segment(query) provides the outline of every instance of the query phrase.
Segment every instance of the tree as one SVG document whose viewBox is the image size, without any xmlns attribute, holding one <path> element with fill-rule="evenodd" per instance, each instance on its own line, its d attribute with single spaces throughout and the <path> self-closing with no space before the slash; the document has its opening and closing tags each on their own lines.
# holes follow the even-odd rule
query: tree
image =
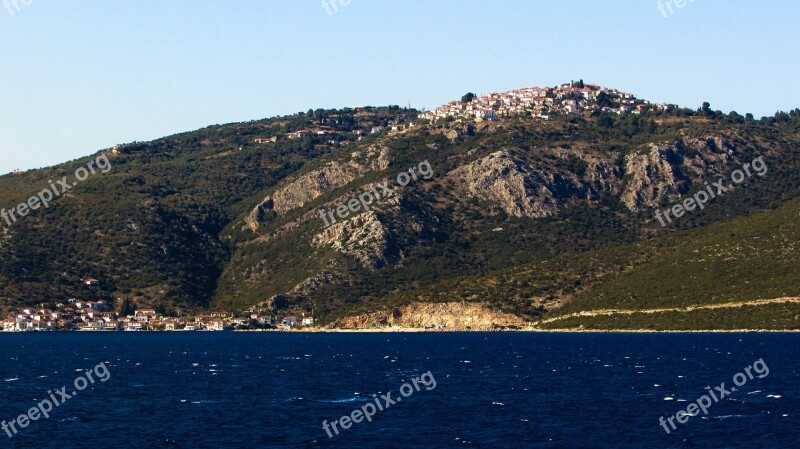
<svg viewBox="0 0 800 449">
<path fill-rule="evenodd" d="M 581 79 L 576 83 L 575 87 L 582 89 L 585 87 L 584 81 Z"/>
<path fill-rule="evenodd" d="M 472 101 L 476 96 L 474 93 L 470 92 L 466 94 L 461 98 L 462 103 L 468 103 Z"/>
<path fill-rule="evenodd" d="M 599 119 L 598 124 L 600 127 L 609 128 L 613 128 L 614 126 L 614 120 L 611 116 L 606 114 L 607 115 L 604 115 Z"/>
<path fill-rule="evenodd" d="M 129 298 L 125 298 L 122 302 L 119 308 L 119 312 L 120 316 L 126 316 L 134 314 L 135 310 L 135 307 L 131 302 Z"/>
<path fill-rule="evenodd" d="M 610 95 L 603 91 L 601 91 L 598 95 L 596 100 L 598 107 L 608 107 L 613 108 L 617 106 Z"/>
<path fill-rule="evenodd" d="M 704 102 L 702 105 L 701 111 L 706 115 L 708 116 L 713 115 L 713 111 L 711 111 L 710 103 L 708 102 Z"/>
</svg>

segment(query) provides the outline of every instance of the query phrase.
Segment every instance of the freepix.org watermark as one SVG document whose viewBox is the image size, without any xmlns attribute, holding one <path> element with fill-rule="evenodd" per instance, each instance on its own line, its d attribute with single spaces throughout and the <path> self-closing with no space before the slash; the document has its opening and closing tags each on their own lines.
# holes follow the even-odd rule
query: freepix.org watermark
<svg viewBox="0 0 800 449">
<path fill-rule="evenodd" d="M 684 8 L 687 4 L 696 1 L 694 0 L 658 0 L 657 7 L 664 17 L 667 18 L 673 14 L 674 14 L 673 6 L 679 9 Z"/>
<path fill-rule="evenodd" d="M 339 4 L 344 7 L 350 5 L 352 0 L 322 0 L 322 5 L 324 9 L 325 9 L 329 16 L 331 16 L 335 13 L 339 13 Z"/>
<path fill-rule="evenodd" d="M 32 4 L 33 0 L 3 0 L 3 5 L 10 15 L 13 16 L 17 13 L 21 11 L 22 7 L 28 6 Z"/>
<path fill-rule="evenodd" d="M 717 182 L 711 183 L 705 182 L 705 190 L 701 190 L 695 193 L 692 198 L 687 198 L 681 203 L 668 208 L 663 211 L 658 208 L 655 212 L 655 216 L 659 221 L 662 227 L 666 227 L 666 222 L 672 223 L 672 219 L 680 218 L 688 211 L 692 211 L 698 208 L 702 210 L 707 202 L 719 196 L 723 196 L 728 192 L 734 190 L 734 186 L 730 184 L 725 185 L 725 180 L 721 177 Z M 742 168 L 734 171 L 731 175 L 731 179 L 734 184 L 740 184 L 749 179 L 754 175 L 761 177 L 766 175 L 768 168 L 762 156 L 755 159 L 750 163 L 745 163 Z M 674 216 L 670 219 L 670 213 Z"/>
<path fill-rule="evenodd" d="M 769 375 L 769 369 L 762 357 L 751 365 L 744 368 L 743 372 L 740 372 L 733 376 L 733 383 L 735 386 L 728 389 L 724 381 L 713 389 L 709 386 L 704 388 L 709 392 L 692 403 L 684 410 L 679 411 L 665 420 L 663 416 L 659 418 L 659 423 L 665 431 L 668 434 L 677 429 L 675 422 L 676 421 L 680 424 L 684 424 L 692 417 L 697 417 L 701 411 L 707 416 L 710 407 L 726 397 L 737 391 L 737 387 L 743 386 L 750 380 L 754 380 L 753 370 L 760 380 Z M 668 422 L 671 430 L 667 425 Z"/>
<path fill-rule="evenodd" d="M 389 187 L 389 181 L 385 180 L 384 182 L 376 184 L 372 189 L 362 193 L 356 198 L 351 199 L 348 203 L 326 211 L 321 209 L 319 213 L 327 228 L 337 221 L 334 214 L 340 219 L 344 219 L 352 213 L 356 213 L 360 210 L 368 211 L 370 207 L 375 201 L 392 196 L 396 193 L 397 187 Z M 402 188 L 417 180 L 421 177 L 426 180 L 430 180 L 434 175 L 433 169 L 427 160 L 410 169 L 405 172 L 400 172 L 396 177 L 397 184 Z M 381 192 L 377 192 L 380 188 Z"/>
<path fill-rule="evenodd" d="M 428 372 L 405 383 L 400 388 L 400 397 L 392 399 L 392 391 L 378 397 L 372 402 L 367 403 L 360 408 L 355 410 L 351 413 L 329 423 L 327 420 L 323 421 L 322 426 L 330 438 L 340 433 L 339 426 L 343 430 L 347 430 L 351 428 L 354 423 L 362 423 L 365 419 L 370 423 L 378 411 L 383 411 L 401 402 L 403 398 L 408 398 L 416 392 L 421 391 L 421 386 L 425 387 L 426 391 L 430 391 L 436 388 L 437 384 L 432 372 Z"/>
<path fill-rule="evenodd" d="M 8 422 L 4 420 L 0 423 L 0 428 L 11 438 L 16 435 L 23 429 L 27 428 L 31 423 L 43 419 L 49 419 L 50 413 L 57 407 L 61 406 L 68 400 L 77 396 L 78 392 L 83 391 L 98 381 L 105 383 L 110 379 L 111 374 L 104 361 L 91 369 L 86 370 L 84 374 L 75 379 L 73 383 L 73 390 L 68 393 L 68 387 L 65 386 L 55 391 L 52 390 L 48 391 L 49 398 L 40 401 L 35 406 L 30 408 L 26 413 L 22 414 Z"/>
<path fill-rule="evenodd" d="M 6 227 L 10 227 L 20 219 L 30 214 L 30 212 L 41 208 L 49 208 L 52 201 L 77 186 L 79 182 L 85 181 L 91 175 L 96 174 L 98 169 L 101 173 L 108 173 L 112 168 L 110 161 L 104 152 L 94 160 L 89 161 L 86 167 L 79 167 L 74 174 L 76 181 L 70 183 L 67 176 L 64 177 L 54 183 L 52 179 L 48 181 L 49 187 L 41 191 L 36 195 L 30 197 L 28 201 L 20 204 L 15 207 L 8 210 L 4 208 L 0 210 L 0 225 Z"/>
</svg>

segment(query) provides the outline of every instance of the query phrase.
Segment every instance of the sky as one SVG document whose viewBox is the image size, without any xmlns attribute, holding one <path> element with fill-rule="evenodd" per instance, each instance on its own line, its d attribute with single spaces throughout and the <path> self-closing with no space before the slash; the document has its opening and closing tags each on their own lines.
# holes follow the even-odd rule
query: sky
<svg viewBox="0 0 800 449">
<path fill-rule="evenodd" d="M 487 0 L 134 0 L 0 0 L 0 117 L 0 173 L 48 166 L 85 156 L 120 143 L 149 140 L 210 125 L 258 119 L 313 109 L 394 104 L 431 109 L 471 91 L 480 94 L 534 86 L 551 86 L 579 79 L 630 92 L 641 98 L 695 108 L 708 100 L 714 109 L 764 116 L 800 107 L 800 86 L 795 80 L 800 64 L 799 1 L 791 0 L 660 0 L 626 0 L 601 1 Z"/>
</svg>

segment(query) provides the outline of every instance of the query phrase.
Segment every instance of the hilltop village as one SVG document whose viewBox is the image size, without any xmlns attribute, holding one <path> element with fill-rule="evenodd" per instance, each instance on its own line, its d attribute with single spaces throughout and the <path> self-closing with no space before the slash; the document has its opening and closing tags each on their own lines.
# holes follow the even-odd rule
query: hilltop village
<svg viewBox="0 0 800 449">
<path fill-rule="evenodd" d="M 454 118 L 482 120 L 491 120 L 523 114 L 545 119 L 555 115 L 572 115 L 597 112 L 619 114 L 628 113 L 639 114 L 648 110 L 665 110 L 671 106 L 638 99 L 632 94 L 579 81 L 565 84 L 555 87 L 535 87 L 518 89 L 500 93 L 493 93 L 482 96 L 467 94 L 459 101 L 452 101 L 433 110 L 422 113 L 419 118 L 431 120 Z"/>
<path fill-rule="evenodd" d="M 454 100 L 429 111 L 423 111 L 417 115 L 408 115 L 409 109 L 403 110 L 396 106 L 389 107 L 390 113 L 378 120 L 371 116 L 375 108 L 345 108 L 343 112 L 319 110 L 299 114 L 307 119 L 304 125 L 274 132 L 253 139 L 253 143 L 262 145 L 284 141 L 295 141 L 309 139 L 321 145 L 350 145 L 372 136 L 405 132 L 427 123 L 442 120 L 455 120 L 494 121 L 522 115 L 546 120 L 558 115 L 625 114 L 641 114 L 647 111 L 665 111 L 679 106 L 651 102 L 619 90 L 586 83 L 581 80 L 553 87 L 531 87 L 480 96 L 469 93 L 460 100 Z"/>
</svg>

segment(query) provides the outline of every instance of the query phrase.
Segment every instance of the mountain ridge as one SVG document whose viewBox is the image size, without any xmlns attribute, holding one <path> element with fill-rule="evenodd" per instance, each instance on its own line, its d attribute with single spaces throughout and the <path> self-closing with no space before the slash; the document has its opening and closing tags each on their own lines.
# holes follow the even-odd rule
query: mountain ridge
<svg viewBox="0 0 800 449">
<path fill-rule="evenodd" d="M 536 104 L 513 114 L 442 116 L 396 107 L 322 110 L 244 123 L 214 126 L 145 143 L 125 144 L 106 151 L 115 168 L 108 176 L 91 178 L 45 213 L 34 213 L 16 227 L 5 232 L 0 248 L 0 303 L 7 308 L 79 296 L 158 307 L 162 310 L 242 309 L 260 304 L 279 312 L 314 312 L 323 323 L 418 302 L 480 301 L 529 321 L 554 313 L 609 272 L 613 279 L 622 274 L 591 262 L 592 251 L 666 239 L 675 232 L 700 232 L 713 223 L 725 223 L 761 211 L 775 210 L 797 197 L 800 189 L 794 179 L 800 156 L 798 110 L 758 120 L 711 110 L 707 104 L 697 111 L 649 104 L 637 112 L 604 110 L 602 103 L 625 104 L 616 90 L 597 88 L 606 95 L 599 104 L 596 96 L 574 112 L 547 110 L 547 119 L 536 114 Z M 732 194 L 662 230 L 652 214 L 761 155 L 771 168 L 767 177 L 747 181 Z M 424 161 L 431 163 L 433 179 L 399 188 L 397 195 L 338 223 L 336 231 L 326 230 L 318 211 L 338 208 L 376 184 Z M 0 178 L 3 205 L 22 201 L 44 179 L 70 172 L 71 164 Z M 523 267 L 565 264 L 541 279 Z M 644 263 L 635 252 L 615 262 L 625 265 Z M 475 287 L 468 279 L 503 278 Z M 553 102 L 574 100 L 553 90 Z M 80 279 L 99 278 L 98 285 L 81 285 Z M 459 102 L 463 112 L 481 99 Z M 707 289 L 725 290 L 713 280 Z M 575 84 L 561 86 L 570 96 Z"/>
</svg>

